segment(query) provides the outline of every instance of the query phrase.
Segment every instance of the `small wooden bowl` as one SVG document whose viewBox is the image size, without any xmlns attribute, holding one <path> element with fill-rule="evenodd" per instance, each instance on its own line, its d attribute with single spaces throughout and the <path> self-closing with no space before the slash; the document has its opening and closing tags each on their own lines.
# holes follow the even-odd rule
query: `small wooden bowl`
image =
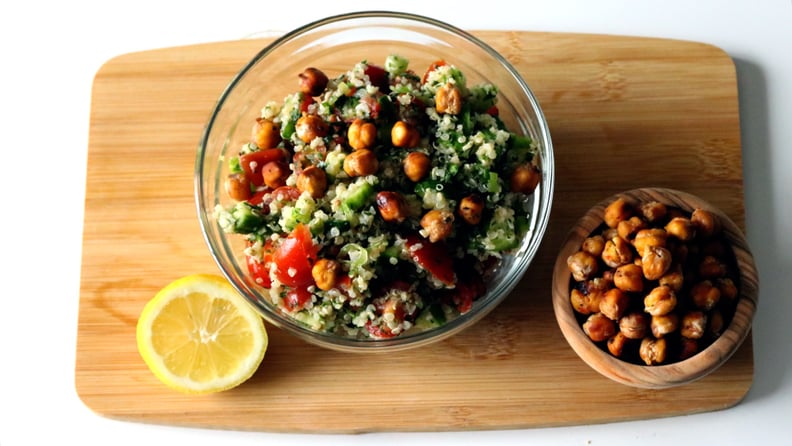
<svg viewBox="0 0 792 446">
<path fill-rule="evenodd" d="M 721 211 L 700 198 L 685 192 L 662 188 L 643 188 L 628 191 L 614 195 L 594 206 L 576 223 L 569 233 L 559 252 L 554 268 L 552 289 L 554 309 L 557 321 L 564 336 L 573 349 L 589 366 L 610 379 L 633 387 L 657 389 L 672 387 L 689 383 L 699 379 L 716 370 L 732 356 L 744 341 L 750 331 L 758 300 L 758 276 L 753 257 L 744 235 L 737 225 Z M 689 213 L 698 208 L 708 210 L 719 218 L 725 239 L 730 242 L 739 272 L 739 294 L 735 312 L 730 323 L 721 335 L 706 348 L 688 359 L 665 365 L 644 366 L 631 363 L 615 357 L 595 344 L 584 332 L 570 303 L 571 277 L 566 261 L 570 255 L 580 250 L 582 241 L 602 225 L 605 208 L 619 197 L 633 203 L 656 201 L 681 209 Z"/>
</svg>

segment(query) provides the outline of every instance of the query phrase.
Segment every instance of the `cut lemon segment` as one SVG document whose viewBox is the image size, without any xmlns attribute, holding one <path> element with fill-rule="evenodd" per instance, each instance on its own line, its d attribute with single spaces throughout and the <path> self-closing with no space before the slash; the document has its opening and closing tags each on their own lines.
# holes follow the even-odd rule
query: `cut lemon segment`
<svg viewBox="0 0 792 446">
<path fill-rule="evenodd" d="M 158 379 L 170 387 L 182 392 L 198 394 L 217 392 L 235 387 L 250 378 L 258 368 L 265 354 L 268 342 L 268 336 L 262 319 L 248 302 L 221 276 L 203 274 L 195 274 L 178 279 L 163 288 L 145 305 L 138 320 L 136 335 L 138 349 L 144 361 Z"/>
</svg>

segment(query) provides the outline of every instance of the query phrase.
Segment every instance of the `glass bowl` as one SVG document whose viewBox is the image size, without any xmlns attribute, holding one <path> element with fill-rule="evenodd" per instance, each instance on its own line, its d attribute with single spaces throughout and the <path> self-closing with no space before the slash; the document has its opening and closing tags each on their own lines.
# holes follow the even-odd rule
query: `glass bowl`
<svg viewBox="0 0 792 446">
<path fill-rule="evenodd" d="M 261 314 L 268 322 L 310 343 L 341 351 L 372 352 L 391 351 L 421 346 L 446 338 L 477 322 L 503 301 L 520 280 L 534 258 L 545 233 L 551 209 L 554 180 L 554 164 L 551 140 L 547 124 L 534 94 L 512 65 L 488 45 L 470 34 L 445 23 L 430 18 L 397 12 L 368 11 L 330 17 L 310 23 L 284 35 L 261 50 L 230 82 L 218 100 L 201 138 L 195 165 L 195 196 L 200 223 L 206 243 L 219 268 L 231 283 Z M 331 79 L 363 60 L 380 64 L 392 53 L 409 59 L 409 67 L 421 69 L 442 58 L 463 71 L 469 86 L 485 82 L 497 85 L 499 117 L 511 132 L 531 138 L 537 146 L 536 157 L 541 179 L 528 204 L 530 210 L 526 234 L 511 253 L 503 256 L 488 276 L 485 294 L 474 302 L 470 310 L 438 327 L 409 330 L 399 336 L 385 339 L 364 339 L 337 335 L 312 329 L 291 317 L 272 304 L 265 291 L 250 280 L 244 252 L 245 239 L 238 234 L 225 234 L 214 215 L 215 209 L 231 204 L 224 188 L 224 180 L 229 173 L 227 158 L 236 155 L 240 147 L 251 139 L 251 127 L 267 101 L 279 101 L 297 89 L 297 76 L 307 67 L 319 67 Z"/>
</svg>

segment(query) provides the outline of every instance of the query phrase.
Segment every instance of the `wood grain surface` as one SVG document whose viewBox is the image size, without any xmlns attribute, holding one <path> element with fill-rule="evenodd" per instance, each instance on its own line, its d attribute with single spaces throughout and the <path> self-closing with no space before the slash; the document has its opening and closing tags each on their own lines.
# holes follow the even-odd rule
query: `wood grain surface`
<svg viewBox="0 0 792 446">
<path fill-rule="evenodd" d="M 608 380 L 586 365 L 565 342 L 552 311 L 551 272 L 560 245 L 577 218 L 595 203 L 619 191 L 641 187 L 670 187 L 693 193 L 719 207 L 743 228 L 744 216 L 740 134 L 736 76 L 732 60 L 720 49 L 700 43 L 654 39 L 595 35 L 486 31 L 476 33 L 510 60 L 533 88 L 547 117 L 555 145 L 556 189 L 550 226 L 536 261 L 507 300 L 477 325 L 449 339 L 425 348 L 379 356 L 341 353 L 310 346 L 270 326 L 270 347 L 261 369 L 247 383 L 227 392 L 200 397 L 177 394 L 158 382 L 139 357 L 135 341 L 135 324 L 143 305 L 162 287 L 178 277 L 197 272 L 218 273 L 202 238 L 193 200 L 194 156 L 203 125 L 227 81 L 267 42 L 256 40 L 222 42 L 125 54 L 108 61 L 97 73 L 93 85 L 88 157 L 75 382 L 80 399 L 98 415 L 129 421 L 214 428 L 292 432 L 336 432 L 480 430 L 587 424 L 660 417 L 724 409 L 739 403 L 753 383 L 753 353 L 750 338 L 722 368 L 696 383 L 665 390 L 637 389 Z"/>
</svg>

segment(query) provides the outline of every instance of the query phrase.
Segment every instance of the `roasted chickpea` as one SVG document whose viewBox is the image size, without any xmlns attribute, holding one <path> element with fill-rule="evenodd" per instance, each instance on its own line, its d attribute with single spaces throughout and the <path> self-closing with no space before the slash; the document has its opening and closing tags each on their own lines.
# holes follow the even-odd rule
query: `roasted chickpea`
<svg viewBox="0 0 792 446">
<path fill-rule="evenodd" d="M 385 221 L 392 222 L 396 222 L 400 223 L 406 219 L 408 215 L 406 202 L 404 198 L 400 193 L 392 191 L 382 191 L 377 193 L 375 200 L 380 215 Z"/>
<path fill-rule="evenodd" d="M 728 267 L 715 256 L 705 256 L 700 263 L 698 267 L 698 271 L 700 276 L 707 279 L 712 279 L 724 277 L 728 274 Z"/>
<path fill-rule="evenodd" d="M 393 126 L 391 130 L 391 142 L 395 147 L 406 148 L 414 148 L 419 145 L 421 137 L 417 129 L 411 125 L 403 121 L 397 121 Z"/>
<path fill-rule="evenodd" d="M 721 296 L 720 291 L 710 280 L 704 280 L 697 283 L 690 289 L 690 296 L 695 306 L 700 309 L 707 311 L 711 310 L 719 301 Z"/>
<path fill-rule="evenodd" d="M 672 312 L 665 315 L 652 316 L 650 324 L 651 332 L 655 338 L 661 338 L 676 331 L 679 326 L 679 318 L 677 314 Z"/>
<path fill-rule="evenodd" d="M 321 258 L 314 265 L 311 270 L 312 276 L 316 285 L 319 289 L 327 291 L 335 287 L 337 283 L 342 269 L 341 265 L 338 261 L 329 259 Z"/>
<path fill-rule="evenodd" d="M 328 134 L 329 130 L 328 124 L 320 117 L 315 115 L 305 115 L 298 119 L 295 127 L 295 131 L 298 137 L 305 143 L 309 143 L 316 138 L 323 138 Z"/>
<path fill-rule="evenodd" d="M 442 209 L 434 209 L 427 212 L 420 220 L 420 224 L 430 242 L 434 243 L 447 238 L 453 231 L 454 214 L 451 211 Z"/>
<path fill-rule="evenodd" d="M 645 248 L 650 246 L 659 247 L 665 247 L 667 241 L 668 235 L 665 230 L 657 228 L 641 229 L 636 234 L 632 243 L 639 256 L 643 256 Z"/>
<path fill-rule="evenodd" d="M 726 277 L 724 278 L 719 278 L 714 281 L 715 286 L 720 290 L 721 298 L 727 299 L 729 301 L 733 301 L 737 298 L 739 291 L 736 286 L 734 282 L 731 278 Z"/>
<path fill-rule="evenodd" d="M 680 324 L 680 334 L 684 337 L 692 339 L 698 339 L 702 338 L 705 332 L 707 324 L 707 317 L 705 313 L 701 311 L 692 311 L 685 314 L 682 318 Z"/>
<path fill-rule="evenodd" d="M 644 297 L 644 311 L 653 316 L 660 316 L 668 314 L 676 308 L 677 302 L 676 294 L 668 287 L 664 286 L 658 286 L 653 289 Z"/>
<path fill-rule="evenodd" d="M 601 256 L 604 263 L 611 268 L 615 268 L 630 263 L 633 259 L 633 252 L 629 243 L 619 236 L 606 240 Z"/>
<path fill-rule="evenodd" d="M 599 308 L 601 313 L 612 320 L 617 321 L 624 315 L 629 305 L 629 296 L 623 291 L 617 288 L 612 288 L 605 293 L 600 302 Z"/>
<path fill-rule="evenodd" d="M 657 280 L 664 276 L 669 269 L 672 263 L 672 255 L 668 250 L 662 247 L 649 247 L 644 250 L 641 264 L 643 273 L 645 278 L 650 281 Z"/>
<path fill-rule="evenodd" d="M 283 161 L 270 161 L 262 166 L 261 171 L 264 183 L 268 188 L 275 189 L 286 185 L 286 180 L 291 173 L 289 168 Z"/>
<path fill-rule="evenodd" d="M 299 74 L 299 86 L 301 92 L 310 96 L 318 96 L 325 90 L 328 80 L 327 76 L 319 69 L 313 67 L 309 67 Z"/>
<path fill-rule="evenodd" d="M 346 155 L 343 162 L 343 170 L 351 177 L 371 175 L 375 174 L 379 168 L 379 162 L 373 151 L 366 149 L 360 149 Z"/>
<path fill-rule="evenodd" d="M 570 301 L 573 307 L 578 313 L 586 315 L 598 312 L 599 310 L 601 301 L 604 294 L 601 290 L 584 290 L 573 288 L 570 294 Z"/>
<path fill-rule="evenodd" d="M 589 316 L 582 326 L 583 330 L 590 339 L 595 342 L 605 341 L 616 334 L 616 327 L 615 322 L 600 313 L 594 313 Z"/>
<path fill-rule="evenodd" d="M 586 252 L 590 253 L 593 257 L 600 257 L 603 252 L 605 244 L 605 239 L 600 235 L 595 235 L 588 237 L 583 241 L 581 249 Z"/>
<path fill-rule="evenodd" d="M 648 317 L 645 313 L 639 312 L 630 312 L 621 318 L 618 323 L 620 332 L 630 339 L 641 339 L 645 337 L 649 331 L 649 326 L 650 322 Z"/>
<path fill-rule="evenodd" d="M 608 339 L 607 343 L 607 347 L 609 351 L 613 356 L 617 357 L 621 357 L 624 353 L 624 349 L 629 340 L 623 333 L 617 332 L 615 335 Z"/>
<path fill-rule="evenodd" d="M 431 160 L 429 156 L 422 152 L 416 151 L 408 154 L 403 161 L 403 169 L 406 176 L 413 182 L 417 182 L 424 178 L 429 173 L 431 166 Z"/>
<path fill-rule="evenodd" d="M 224 184 L 226 192 L 230 198 L 236 201 L 244 201 L 249 199 L 252 195 L 251 184 L 248 178 L 243 173 L 235 173 L 228 176 Z"/>
<path fill-rule="evenodd" d="M 708 316 L 707 335 L 713 339 L 718 337 L 722 334 L 725 327 L 725 321 L 722 312 L 717 309 L 713 309 L 713 310 L 709 312 Z"/>
<path fill-rule="evenodd" d="M 644 338 L 641 343 L 639 349 L 639 355 L 646 365 L 656 365 L 665 362 L 667 354 L 667 343 L 665 338 L 658 339 L 648 338 Z"/>
<path fill-rule="evenodd" d="M 716 216 L 707 210 L 699 209 L 695 209 L 692 213 L 690 219 L 696 229 L 696 233 L 702 238 L 709 238 L 720 233 L 721 230 L 720 223 Z"/>
<path fill-rule="evenodd" d="M 616 237 L 618 237 L 618 232 L 616 228 L 608 228 L 610 227 L 606 228 L 602 231 L 602 235 L 605 240 L 610 240 Z"/>
<path fill-rule="evenodd" d="M 658 284 L 669 287 L 673 291 L 677 293 L 681 291 L 684 285 L 684 275 L 681 266 L 677 264 L 671 268 L 658 280 Z"/>
<path fill-rule="evenodd" d="M 435 96 L 435 107 L 438 113 L 444 113 L 454 115 L 456 115 L 460 113 L 462 105 L 462 99 L 460 90 L 454 85 L 450 83 L 447 83 L 437 89 Z"/>
<path fill-rule="evenodd" d="M 620 289 L 627 292 L 641 292 L 644 287 L 644 280 L 641 266 L 633 264 L 627 264 L 618 267 L 615 272 L 613 281 L 615 286 Z"/>
<path fill-rule="evenodd" d="M 662 220 L 666 217 L 667 213 L 667 208 L 665 204 L 655 201 L 652 201 L 642 204 L 640 208 L 641 213 L 646 220 L 651 223 L 657 222 Z"/>
<path fill-rule="evenodd" d="M 577 281 L 581 282 L 589 279 L 598 272 L 598 263 L 596 258 L 587 252 L 583 251 L 579 251 L 567 257 L 567 266 L 573 277 Z"/>
<path fill-rule="evenodd" d="M 301 192 L 307 192 L 314 198 L 319 198 L 324 196 L 327 186 L 327 177 L 325 172 L 323 169 L 316 166 L 310 166 L 300 172 L 296 181 L 296 187 Z"/>
<path fill-rule="evenodd" d="M 460 201 L 457 211 L 464 221 L 471 225 L 477 225 L 481 221 L 484 209 L 484 200 L 478 195 L 473 194 L 465 197 Z"/>
<path fill-rule="evenodd" d="M 270 120 L 262 118 L 257 118 L 252 131 L 252 138 L 257 147 L 263 149 L 276 148 L 281 141 L 280 130 L 274 122 Z"/>
<path fill-rule="evenodd" d="M 690 219 L 685 217 L 674 217 L 666 224 L 665 229 L 668 234 L 682 241 L 690 241 L 694 239 L 696 235 L 696 229 Z"/>
<path fill-rule="evenodd" d="M 621 238 L 627 241 L 634 239 L 635 235 L 638 231 L 647 227 L 646 222 L 636 215 L 628 219 L 620 221 L 617 225 L 617 232 Z"/>
<path fill-rule="evenodd" d="M 679 343 L 679 360 L 683 360 L 691 357 L 698 353 L 699 349 L 698 342 L 696 339 L 692 339 L 684 337 L 681 337 Z"/>
<path fill-rule="evenodd" d="M 347 140 L 350 146 L 355 150 L 366 149 L 373 147 L 376 141 L 377 129 L 373 123 L 365 121 L 362 119 L 355 119 L 348 128 L 347 135 Z"/>
<path fill-rule="evenodd" d="M 517 193 L 530 194 L 535 190 L 541 179 L 541 173 L 535 165 L 529 163 L 517 166 L 513 171 L 510 177 L 510 190 Z"/>
<path fill-rule="evenodd" d="M 604 211 L 604 221 L 609 228 L 617 228 L 619 222 L 622 221 L 627 220 L 634 215 L 634 211 L 631 205 L 623 198 L 619 197 L 607 206 Z"/>
</svg>

